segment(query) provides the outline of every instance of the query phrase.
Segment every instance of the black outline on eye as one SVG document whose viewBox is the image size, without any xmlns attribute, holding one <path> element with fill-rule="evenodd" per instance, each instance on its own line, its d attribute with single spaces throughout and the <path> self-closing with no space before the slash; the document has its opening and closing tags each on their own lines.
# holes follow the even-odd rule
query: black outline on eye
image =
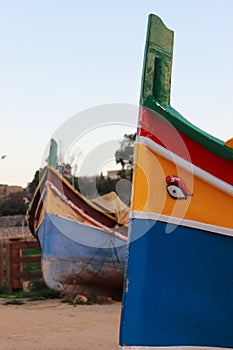
<svg viewBox="0 0 233 350">
<path fill-rule="evenodd" d="M 182 200 L 187 199 L 187 193 L 185 193 L 183 189 L 177 185 L 175 184 L 169 184 L 166 186 L 167 192 L 170 196 L 172 198 L 178 200 Z M 172 195 L 169 191 L 169 187 L 170 187 L 173 186 L 177 188 L 182 192 L 183 196 L 184 197 L 177 197 Z"/>
</svg>

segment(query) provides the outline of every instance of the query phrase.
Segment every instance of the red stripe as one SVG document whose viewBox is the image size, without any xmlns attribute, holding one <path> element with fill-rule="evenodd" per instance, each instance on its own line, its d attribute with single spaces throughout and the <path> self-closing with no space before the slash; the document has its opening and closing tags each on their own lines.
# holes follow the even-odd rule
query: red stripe
<svg viewBox="0 0 233 350">
<path fill-rule="evenodd" d="M 140 124 L 141 127 L 139 131 L 139 135 L 148 138 L 186 160 L 216 177 L 232 185 L 233 185 L 233 162 L 225 159 L 213 153 L 184 134 L 178 131 L 174 126 L 154 112 L 149 111 L 146 109 L 142 109 L 142 116 Z"/>
</svg>

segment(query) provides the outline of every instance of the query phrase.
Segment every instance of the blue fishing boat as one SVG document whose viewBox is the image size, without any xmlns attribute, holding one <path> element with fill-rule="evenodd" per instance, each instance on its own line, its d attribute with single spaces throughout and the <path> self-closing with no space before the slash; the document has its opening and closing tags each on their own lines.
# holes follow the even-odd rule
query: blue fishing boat
<svg viewBox="0 0 233 350">
<path fill-rule="evenodd" d="M 173 47 L 173 32 L 167 28 L 157 16 L 150 15 L 146 45 L 136 146 L 131 210 L 129 222 L 129 235 L 128 258 L 125 277 L 120 336 L 121 350 L 204 349 L 233 349 L 233 220 L 232 216 L 233 198 L 233 140 L 222 141 L 197 128 L 170 106 L 170 93 Z"/>
<path fill-rule="evenodd" d="M 56 147 L 56 143 L 52 139 L 50 154 L 50 165 L 46 168 L 29 208 L 28 214 L 29 218 L 29 226 L 33 234 L 39 241 L 42 252 L 42 271 L 44 280 L 50 288 L 70 295 L 83 294 L 92 295 L 90 294 L 105 295 L 121 298 L 123 283 L 126 254 L 128 213 L 129 209 L 121 201 L 114 192 L 108 194 L 90 201 L 80 194 L 55 168 L 56 162 L 51 161 L 53 151 Z"/>
</svg>

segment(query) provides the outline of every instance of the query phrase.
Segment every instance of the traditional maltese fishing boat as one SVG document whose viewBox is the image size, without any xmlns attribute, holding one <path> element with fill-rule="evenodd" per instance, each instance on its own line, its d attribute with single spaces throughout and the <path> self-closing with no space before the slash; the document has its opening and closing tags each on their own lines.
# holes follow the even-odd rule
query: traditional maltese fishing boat
<svg viewBox="0 0 233 350">
<path fill-rule="evenodd" d="M 129 210 L 114 192 L 92 200 L 88 200 L 72 187 L 68 181 L 55 170 L 56 160 L 56 142 L 52 139 L 49 160 L 50 164 L 42 177 L 28 211 L 30 229 L 39 241 L 42 251 L 42 271 L 45 282 L 51 289 L 72 294 L 89 294 L 96 293 L 100 295 L 109 295 L 115 297 L 121 296 L 123 284 L 126 250 L 128 214 Z"/>
<path fill-rule="evenodd" d="M 145 54 L 137 138 L 136 143 L 132 201 L 129 225 L 129 236 L 128 259 L 126 271 L 121 322 L 120 343 L 122 349 L 180 349 L 233 349 L 233 219 L 232 215 L 233 199 L 233 139 L 223 142 L 194 126 L 170 106 L 170 91 L 173 48 L 173 32 L 167 28 L 157 16 L 150 14 Z"/>
</svg>

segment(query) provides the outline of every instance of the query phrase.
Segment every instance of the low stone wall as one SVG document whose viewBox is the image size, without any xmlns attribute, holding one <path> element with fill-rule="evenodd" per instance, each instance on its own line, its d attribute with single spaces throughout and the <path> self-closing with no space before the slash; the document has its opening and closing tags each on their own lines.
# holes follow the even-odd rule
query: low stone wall
<svg viewBox="0 0 233 350">
<path fill-rule="evenodd" d="M 24 215 L 16 215 L 14 216 L 6 216 L 0 217 L 0 240 L 4 240 L 21 238 L 26 239 L 34 239 L 33 235 L 30 232 L 29 228 L 26 224 Z"/>
<path fill-rule="evenodd" d="M 25 216 L 23 215 L 15 215 L 13 216 L 6 216 L 0 217 L 0 227 L 11 227 L 20 226 L 21 228 L 22 224 L 24 226 L 26 225 L 25 220 Z"/>
<path fill-rule="evenodd" d="M 33 235 L 31 233 L 27 225 L 23 227 L 0 227 L 0 241 L 4 240 L 15 239 L 20 239 L 22 238 L 28 240 L 33 240 L 35 239 Z"/>
</svg>

